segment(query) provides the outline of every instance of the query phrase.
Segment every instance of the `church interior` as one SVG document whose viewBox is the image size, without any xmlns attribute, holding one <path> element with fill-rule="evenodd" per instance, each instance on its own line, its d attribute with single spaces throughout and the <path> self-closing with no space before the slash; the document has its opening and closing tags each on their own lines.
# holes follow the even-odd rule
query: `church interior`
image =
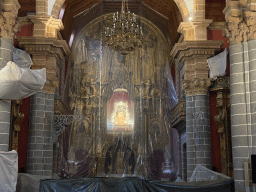
<svg viewBox="0 0 256 192">
<path fill-rule="evenodd" d="M 117 183 L 122 178 L 131 179 L 131 183 L 140 182 L 134 178 L 142 178 L 144 185 L 153 186 L 152 180 L 162 186 L 151 191 L 173 191 L 182 186 L 187 186 L 189 191 L 197 190 L 188 183 L 205 182 L 212 183 L 209 191 L 223 191 L 248 192 L 255 191 L 256 173 L 256 0 L 0 0 L 0 171 L 4 166 L 0 179 L 0 191 L 33 191 L 28 186 L 33 182 L 40 191 L 47 191 L 57 183 L 75 181 L 84 178 L 83 182 L 92 182 L 98 178 L 97 182 L 109 183 L 105 178 L 113 178 Z M 7 171 L 10 167 L 17 172 L 13 179 Z M 167 182 L 170 189 L 165 189 L 162 182 Z M 53 179 L 50 184 L 44 179 Z M 130 188 L 122 191 L 137 191 Z M 145 187 L 138 191 L 147 191 Z M 7 188 L 13 184 L 15 188 Z"/>
</svg>

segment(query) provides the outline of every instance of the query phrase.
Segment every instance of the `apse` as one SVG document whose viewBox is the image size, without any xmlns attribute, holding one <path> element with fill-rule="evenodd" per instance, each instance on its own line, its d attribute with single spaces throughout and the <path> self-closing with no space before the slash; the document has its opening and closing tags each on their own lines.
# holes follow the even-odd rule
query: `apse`
<svg viewBox="0 0 256 192">
<path fill-rule="evenodd" d="M 62 172 L 69 177 L 84 176 L 110 176 L 123 177 L 128 176 L 146 178 L 153 178 L 154 174 L 158 174 L 170 169 L 170 139 L 169 135 L 170 125 L 170 108 L 177 100 L 176 94 L 174 89 L 169 67 L 169 48 L 166 39 L 159 29 L 152 23 L 143 17 L 137 16 L 143 31 L 143 42 L 142 46 L 128 53 L 124 54 L 108 46 L 104 41 L 104 36 L 105 24 L 109 22 L 112 18 L 112 14 L 106 14 L 95 19 L 84 27 L 75 38 L 73 43 L 69 60 L 69 66 L 67 78 L 69 79 L 69 91 L 70 105 L 76 118 L 66 134 L 67 136 L 62 147 L 63 154 L 61 160 Z M 158 161 L 159 158 L 163 158 L 157 171 L 150 166 L 151 162 Z M 163 154 L 162 157 L 158 157 L 154 154 Z"/>
</svg>

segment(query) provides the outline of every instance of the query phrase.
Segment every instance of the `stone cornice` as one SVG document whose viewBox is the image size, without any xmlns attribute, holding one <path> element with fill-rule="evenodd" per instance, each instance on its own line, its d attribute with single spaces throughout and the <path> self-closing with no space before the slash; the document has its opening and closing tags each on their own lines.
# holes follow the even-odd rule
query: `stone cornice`
<svg viewBox="0 0 256 192">
<path fill-rule="evenodd" d="M 70 54 L 70 49 L 66 41 L 64 40 L 57 40 L 56 38 L 44 37 L 17 37 L 19 44 L 22 47 L 31 54 L 44 54 L 50 56 L 55 56 L 57 60 L 61 60 L 62 59 Z"/>
<path fill-rule="evenodd" d="M 38 64 L 32 65 L 32 69 L 37 69 L 46 68 L 46 74 L 47 80 L 44 86 L 42 91 L 50 94 L 54 94 L 56 89 L 58 86 L 58 80 L 56 76 L 56 73 L 55 68 L 57 64 L 56 62 L 57 60 L 61 60 L 67 57 L 70 53 L 70 49 L 65 40 L 58 40 L 57 38 L 51 37 L 17 37 L 18 42 L 20 47 L 23 48 L 32 55 L 35 56 L 44 58 L 44 56 L 49 59 L 50 59 L 51 62 L 42 60 L 42 62 Z M 55 58 L 57 59 L 52 59 Z"/>
<path fill-rule="evenodd" d="M 26 25 L 32 25 L 33 27 L 33 24 L 29 18 L 27 17 L 18 17 L 18 19 L 21 23 L 21 26 Z"/>
<path fill-rule="evenodd" d="M 220 48 L 220 46 L 225 42 L 223 41 L 216 41 L 212 40 L 214 41 L 185 41 L 182 43 L 176 43 L 173 48 L 170 54 L 171 57 L 178 60 L 180 62 L 184 62 L 184 59 L 186 59 L 186 57 L 192 57 L 196 55 L 204 55 L 207 57 L 209 57 L 213 55 L 215 50 Z"/>
<path fill-rule="evenodd" d="M 184 40 L 187 41 L 203 40 L 207 40 L 206 30 L 210 23 L 212 23 L 213 20 L 205 19 L 203 20 L 198 20 L 187 22 L 181 22 L 179 26 L 177 31 L 182 34 L 184 35 Z"/>
<path fill-rule="evenodd" d="M 58 30 L 60 30 L 64 29 L 64 27 L 62 21 L 59 19 L 54 18 L 50 16 L 42 16 L 32 15 L 27 17 L 31 20 L 31 22 L 35 24 L 36 23 L 42 23 L 48 26 L 53 27 Z"/>
<path fill-rule="evenodd" d="M 186 92 L 186 96 L 197 95 L 207 95 L 208 93 L 208 89 L 211 85 L 211 79 L 196 79 L 198 78 L 191 80 L 184 80 L 182 84 L 182 89 Z"/>
<path fill-rule="evenodd" d="M 213 30 L 221 30 L 222 31 L 223 30 L 225 26 L 225 22 L 214 22 L 210 24 L 208 28 L 208 29 Z"/>
</svg>

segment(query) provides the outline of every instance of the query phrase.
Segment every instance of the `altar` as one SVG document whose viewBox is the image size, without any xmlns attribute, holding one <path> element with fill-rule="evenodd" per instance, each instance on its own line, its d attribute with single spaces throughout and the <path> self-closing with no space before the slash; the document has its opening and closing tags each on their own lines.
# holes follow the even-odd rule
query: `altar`
<svg viewBox="0 0 256 192">
<path fill-rule="evenodd" d="M 66 127 L 58 140 L 61 152 L 59 156 L 58 171 L 63 176 L 71 178 L 84 176 L 91 177 L 99 176 L 104 177 L 112 176 L 148 178 L 154 177 L 159 178 L 164 170 L 171 171 L 170 136 L 169 132 L 171 121 L 170 114 L 172 103 L 177 98 L 171 76 L 168 58 L 169 49 L 165 38 L 156 26 L 144 18 L 139 19 L 145 30 L 144 34 L 145 42 L 142 47 L 128 54 L 122 54 L 103 43 L 101 33 L 103 29 L 101 24 L 103 20 L 107 23 L 111 20 L 113 14 L 107 14 L 90 22 L 77 36 L 72 47 L 68 70 L 70 103 L 75 119 L 72 124 Z M 154 170 L 150 165 L 153 161 L 158 163 Z"/>
</svg>

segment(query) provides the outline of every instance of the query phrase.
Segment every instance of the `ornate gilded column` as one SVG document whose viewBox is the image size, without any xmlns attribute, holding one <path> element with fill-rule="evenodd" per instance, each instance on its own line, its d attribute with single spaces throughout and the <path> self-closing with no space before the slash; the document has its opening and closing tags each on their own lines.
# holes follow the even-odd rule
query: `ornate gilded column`
<svg viewBox="0 0 256 192">
<path fill-rule="evenodd" d="M 13 55 L 13 40 L 15 33 L 17 33 L 20 28 L 20 23 L 17 19 L 18 10 L 20 7 L 18 0 L 2 0 L 0 3 L 1 10 L 0 15 L 0 69 L 4 68 L 6 65 L 8 61 L 12 61 Z M 9 143 L 10 123 L 11 101 L 9 100 L 0 100 L 0 151 L 8 151 L 9 147 L 8 148 Z"/>
<path fill-rule="evenodd" d="M 63 28 L 62 22 L 58 19 L 53 19 L 52 17 L 35 15 L 37 16 L 30 16 L 29 18 L 34 25 L 34 30 L 33 37 L 17 37 L 20 46 L 32 55 L 33 64 L 30 68 L 37 69 L 46 68 L 46 76 L 47 80 L 42 92 L 37 93 L 31 97 L 30 119 L 29 138 L 29 142 L 27 158 L 27 172 L 32 174 L 48 176 L 52 174 L 53 166 L 53 150 L 52 135 L 55 130 L 53 130 L 54 100 L 54 94 L 59 83 L 59 80 L 56 75 L 57 73 L 57 62 L 64 59 L 68 55 L 70 51 L 66 41 L 61 39 L 57 36 L 58 30 Z"/>
<path fill-rule="evenodd" d="M 216 91 L 217 95 L 217 105 L 219 108 L 219 115 L 215 116 L 214 118 L 218 125 L 218 132 L 220 135 L 220 140 L 221 160 L 221 167 L 222 173 L 228 176 L 233 177 L 233 161 L 232 156 L 231 139 L 231 135 L 230 114 L 230 93 L 229 78 L 227 77 L 218 77 L 213 83 L 213 85 L 210 91 Z"/>
<path fill-rule="evenodd" d="M 222 41 L 185 41 L 182 43 L 176 43 L 172 51 L 171 52 L 171 56 L 179 62 L 177 63 L 183 64 L 185 68 L 185 72 L 184 79 L 182 84 L 182 88 L 186 94 L 186 130 L 187 168 L 187 179 L 189 180 L 197 164 L 201 164 L 207 168 L 211 169 L 211 152 L 210 129 L 209 106 L 209 102 L 208 89 L 211 84 L 208 74 L 209 70 L 207 66 L 207 60 L 209 57 L 214 55 L 214 51 L 220 48 Z"/>
<path fill-rule="evenodd" d="M 256 17 L 255 13 L 256 9 L 255 5 L 256 1 L 252 0 L 250 1 L 227 1 L 226 7 L 223 12 L 226 14 L 226 25 L 223 30 L 223 34 L 230 42 L 229 52 L 230 58 L 230 86 L 231 108 L 231 126 L 232 146 L 233 158 L 234 172 L 235 188 L 236 192 L 244 191 L 249 188 L 253 188 L 249 183 L 249 179 L 246 179 L 245 172 L 247 172 L 247 168 L 243 164 L 248 161 L 250 162 L 251 154 L 256 154 L 256 105 L 255 101 L 256 95 L 256 62 L 255 58 L 256 54 Z"/>
</svg>

